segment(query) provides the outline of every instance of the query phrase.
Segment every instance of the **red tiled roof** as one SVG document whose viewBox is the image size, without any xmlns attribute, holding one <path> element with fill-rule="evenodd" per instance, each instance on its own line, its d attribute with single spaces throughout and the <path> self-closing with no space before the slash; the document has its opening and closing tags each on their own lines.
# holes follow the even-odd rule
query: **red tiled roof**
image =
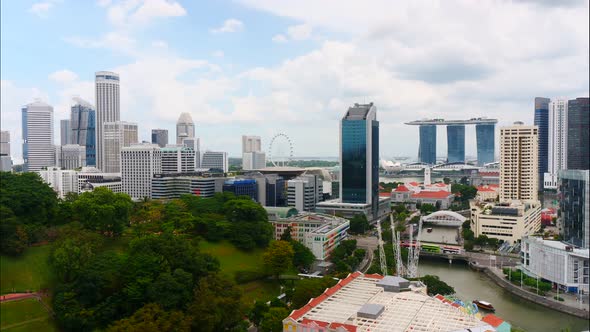
<svg viewBox="0 0 590 332">
<path fill-rule="evenodd" d="M 495 192 L 495 190 L 493 188 L 484 186 L 478 186 L 477 189 L 477 191 L 486 192 Z"/>
<path fill-rule="evenodd" d="M 435 199 L 440 198 L 440 199 L 444 198 L 448 198 L 453 193 L 446 191 L 420 191 L 422 192 L 412 194 L 411 197 L 414 198 L 428 198 Z"/>
<path fill-rule="evenodd" d="M 329 325 L 329 328 L 333 329 L 342 328 L 349 332 L 355 332 L 357 331 L 357 327 L 352 325 L 347 324 L 337 323 L 334 322 Z"/>
<path fill-rule="evenodd" d="M 407 187 L 403 185 L 399 185 L 395 190 L 395 192 L 408 192 L 410 191 Z"/>
<path fill-rule="evenodd" d="M 390 197 L 391 195 L 391 193 L 385 192 L 380 192 L 379 195 L 381 197 Z"/>
<path fill-rule="evenodd" d="M 327 327 L 331 324 L 330 323 L 322 321 L 307 319 L 308 318 L 304 318 L 302 321 L 302 323 L 308 325 L 306 324 L 314 323 L 318 326 L 323 327 Z"/>
<path fill-rule="evenodd" d="M 501 325 L 504 321 L 500 318 L 496 316 L 493 314 L 488 314 L 481 320 L 483 321 L 486 323 L 487 323 L 493 327 L 497 327 Z"/>
<path fill-rule="evenodd" d="M 420 184 L 416 182 L 409 182 L 408 184 L 412 186 L 419 186 Z"/>
</svg>

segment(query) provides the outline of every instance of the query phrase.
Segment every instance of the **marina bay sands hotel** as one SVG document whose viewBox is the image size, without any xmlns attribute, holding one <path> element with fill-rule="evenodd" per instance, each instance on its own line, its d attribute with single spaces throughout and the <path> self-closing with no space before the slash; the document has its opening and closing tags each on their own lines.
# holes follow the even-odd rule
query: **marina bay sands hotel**
<svg viewBox="0 0 590 332">
<path fill-rule="evenodd" d="M 477 155 L 478 165 L 493 162 L 495 153 L 495 126 L 498 121 L 497 119 L 477 118 L 473 118 L 468 120 L 455 120 L 433 119 L 412 121 L 404 124 L 411 125 L 418 125 L 419 129 L 420 141 L 418 155 L 421 162 L 429 164 L 436 164 L 436 126 L 447 126 L 447 143 L 448 147 L 447 162 L 465 162 L 465 125 L 476 125 Z"/>
</svg>

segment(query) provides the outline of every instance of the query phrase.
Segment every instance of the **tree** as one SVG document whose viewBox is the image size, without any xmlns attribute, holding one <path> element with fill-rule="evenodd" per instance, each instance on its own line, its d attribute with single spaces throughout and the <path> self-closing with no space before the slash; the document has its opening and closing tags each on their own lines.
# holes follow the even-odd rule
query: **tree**
<svg viewBox="0 0 590 332">
<path fill-rule="evenodd" d="M 280 238 L 281 241 L 291 242 L 293 240 L 291 234 L 292 230 L 291 226 L 287 226 L 287 227 L 283 233 Z"/>
<path fill-rule="evenodd" d="M 115 322 L 108 330 L 110 332 L 121 332 L 125 331 L 136 332 L 156 332 L 161 331 L 168 332 L 173 332 L 190 331 L 190 317 L 185 316 L 181 311 L 166 311 L 156 304 L 150 303 L 138 310 L 130 317 Z"/>
<path fill-rule="evenodd" d="M 23 225 L 19 223 L 17 218 L 9 207 L 0 205 L 0 240 L 0 253 L 11 255 L 19 255 L 25 250 L 28 245 L 28 237 Z"/>
<path fill-rule="evenodd" d="M 179 268 L 172 273 L 161 273 L 158 277 L 147 289 L 148 298 L 152 301 L 157 303 L 163 308 L 167 310 L 176 309 L 182 309 L 187 306 L 191 299 L 193 288 L 193 276 L 189 273 Z"/>
<path fill-rule="evenodd" d="M 447 184 L 451 183 L 451 179 L 447 177 L 444 177 L 443 180 L 444 183 Z"/>
<path fill-rule="evenodd" d="M 291 303 L 291 308 L 299 308 L 306 304 L 310 299 L 310 298 L 318 296 L 327 288 L 331 287 L 336 284 L 337 281 L 333 279 L 328 277 L 320 278 L 304 279 L 300 280 L 296 285 L 293 295 Z"/>
<path fill-rule="evenodd" d="M 192 327 L 192 331 L 201 331 L 205 332 L 222 331 L 233 327 L 239 324 L 242 319 L 240 308 L 241 293 L 231 281 L 223 276 L 215 274 L 212 274 L 200 280 L 195 289 L 193 302 L 190 306 L 187 312 L 193 316 Z"/>
<path fill-rule="evenodd" d="M 454 294 L 455 292 L 454 288 L 443 281 L 441 281 L 439 277 L 434 275 L 425 275 L 419 279 L 427 286 L 427 290 L 428 294 L 432 296 L 437 294 L 444 295 Z"/>
<path fill-rule="evenodd" d="M 314 254 L 313 254 L 311 250 L 301 243 L 295 240 L 288 242 L 291 244 L 294 253 L 293 258 L 293 266 L 298 268 L 302 268 L 309 269 L 314 262 L 316 258 Z"/>
<path fill-rule="evenodd" d="M 434 205 L 427 203 L 425 203 L 420 205 L 419 209 L 422 215 L 426 215 L 436 211 L 436 207 Z"/>
<path fill-rule="evenodd" d="M 264 314 L 260 326 L 260 332 L 280 332 L 283 330 L 283 326 L 282 321 L 289 315 L 289 311 L 285 308 L 279 307 L 271 307 L 268 312 Z"/>
<path fill-rule="evenodd" d="M 292 265 L 294 255 L 294 251 L 290 243 L 283 241 L 273 241 L 265 251 L 263 255 L 263 263 L 266 269 L 277 278 L 282 273 L 288 270 Z"/>
<path fill-rule="evenodd" d="M 369 223 L 365 215 L 363 214 L 359 214 L 354 216 L 354 217 L 350 219 L 350 225 L 349 232 L 352 234 L 364 234 L 370 227 Z"/>
<path fill-rule="evenodd" d="M 129 218 L 133 205 L 133 203 L 128 195 L 123 193 L 114 193 L 105 187 L 100 187 L 91 192 L 86 192 L 80 195 L 78 199 L 73 203 L 74 217 L 77 220 L 86 228 L 97 231 L 106 236 L 118 236 L 122 233 L 125 226 L 129 224 Z"/>
<path fill-rule="evenodd" d="M 32 224 L 51 225 L 59 222 L 56 218 L 58 211 L 58 201 L 56 192 L 43 182 L 38 174 L 30 172 L 18 174 L 7 172 L 0 172 L 0 206 L 10 207 L 19 224 Z"/>
<path fill-rule="evenodd" d="M 269 307 L 266 303 L 257 300 L 255 303 L 248 316 L 249 320 L 255 325 L 258 326 L 260 323 L 265 313 L 269 312 Z"/>
<path fill-rule="evenodd" d="M 74 227 L 70 227 L 65 229 L 58 240 L 52 244 L 50 256 L 50 262 L 60 279 L 64 282 L 70 282 L 77 278 L 79 273 L 91 259 L 95 256 L 98 249 L 102 244 L 102 238 L 96 234 L 83 230 L 78 229 Z"/>
<path fill-rule="evenodd" d="M 488 237 L 484 234 L 482 234 L 475 238 L 474 243 L 476 245 L 485 246 L 488 242 Z"/>
</svg>

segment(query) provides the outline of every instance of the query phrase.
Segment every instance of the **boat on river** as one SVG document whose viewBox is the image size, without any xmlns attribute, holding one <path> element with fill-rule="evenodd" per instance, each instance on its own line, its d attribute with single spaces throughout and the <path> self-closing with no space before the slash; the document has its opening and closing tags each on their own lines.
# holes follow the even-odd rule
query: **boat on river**
<svg viewBox="0 0 590 332">
<path fill-rule="evenodd" d="M 495 309 L 491 303 L 485 301 L 479 300 L 474 300 L 473 303 L 478 307 L 485 310 L 494 312 L 495 310 Z"/>
</svg>

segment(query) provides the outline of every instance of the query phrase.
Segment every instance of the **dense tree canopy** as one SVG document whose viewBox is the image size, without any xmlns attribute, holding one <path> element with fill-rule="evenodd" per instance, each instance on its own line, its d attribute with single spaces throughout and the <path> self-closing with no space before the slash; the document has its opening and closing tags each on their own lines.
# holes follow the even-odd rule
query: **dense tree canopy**
<svg viewBox="0 0 590 332">
<path fill-rule="evenodd" d="M 285 241 L 273 241 L 265 251 L 262 258 L 264 263 L 265 268 L 268 272 L 277 277 L 282 273 L 287 271 L 292 265 L 294 255 L 294 251 L 290 243 Z"/>
<path fill-rule="evenodd" d="M 370 229 L 370 225 L 365 215 L 363 214 L 359 214 L 354 216 L 354 217 L 350 219 L 350 224 L 349 233 L 354 234 L 363 234 Z"/>
<path fill-rule="evenodd" d="M 437 294 L 446 295 L 454 294 L 455 292 L 454 288 L 443 281 L 437 276 L 433 275 L 425 275 L 419 279 L 427 286 L 427 290 L 428 294 L 432 296 Z"/>
<path fill-rule="evenodd" d="M 106 236 L 119 236 L 129 223 L 129 219 L 133 204 L 130 197 L 126 194 L 122 193 L 114 193 L 108 189 L 100 186 L 93 191 L 81 194 L 73 203 L 73 218 L 78 221 L 85 227 L 92 230 L 97 231 Z"/>
</svg>

